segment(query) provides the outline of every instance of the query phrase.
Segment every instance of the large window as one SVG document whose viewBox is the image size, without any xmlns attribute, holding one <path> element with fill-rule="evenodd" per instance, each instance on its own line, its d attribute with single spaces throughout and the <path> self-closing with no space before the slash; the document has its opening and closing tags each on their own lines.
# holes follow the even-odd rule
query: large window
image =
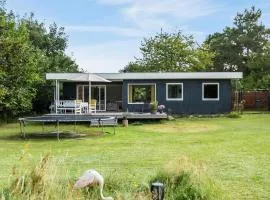
<svg viewBox="0 0 270 200">
<path fill-rule="evenodd" d="M 167 83 L 166 86 L 166 100 L 183 100 L 183 84 L 181 83 Z"/>
<path fill-rule="evenodd" d="M 206 101 L 209 100 L 219 100 L 219 83 L 203 83 L 202 86 L 202 99 Z"/>
<path fill-rule="evenodd" d="M 129 84 L 128 87 L 128 103 L 150 103 L 156 101 L 156 88 L 155 84 Z"/>
</svg>

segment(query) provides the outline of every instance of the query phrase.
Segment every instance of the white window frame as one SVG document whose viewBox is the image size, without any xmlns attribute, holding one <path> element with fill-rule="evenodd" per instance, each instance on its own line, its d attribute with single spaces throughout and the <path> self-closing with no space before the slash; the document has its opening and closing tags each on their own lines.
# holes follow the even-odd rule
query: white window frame
<svg viewBox="0 0 270 200">
<path fill-rule="evenodd" d="M 155 103 L 156 101 L 156 95 L 157 97 L 156 88 L 156 83 L 128 83 L 127 86 L 127 100 L 128 104 L 145 104 L 145 102 L 136 102 L 132 103 L 134 102 L 129 102 L 129 86 L 144 85 L 154 85 L 155 91 Z"/>
<path fill-rule="evenodd" d="M 184 92 L 183 83 L 166 83 L 166 101 L 183 101 L 184 97 Z M 180 98 L 169 98 L 168 95 L 168 90 L 169 92 L 168 87 L 170 85 L 181 85 L 182 97 Z"/>
<path fill-rule="evenodd" d="M 220 90 L 219 83 L 215 82 L 216 83 L 210 82 L 205 82 L 203 83 L 202 84 L 202 100 L 205 101 L 219 101 L 220 99 Z M 216 98 L 204 98 L 204 86 L 207 85 L 217 85 L 217 89 L 218 89 L 217 93 L 218 97 Z"/>
</svg>

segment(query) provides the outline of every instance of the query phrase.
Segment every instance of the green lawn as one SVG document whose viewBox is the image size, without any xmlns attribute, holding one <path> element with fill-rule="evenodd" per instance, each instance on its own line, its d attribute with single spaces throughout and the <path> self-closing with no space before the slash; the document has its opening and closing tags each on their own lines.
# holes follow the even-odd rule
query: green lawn
<svg viewBox="0 0 270 200">
<path fill-rule="evenodd" d="M 159 124 L 146 124 L 139 126 L 130 126 L 127 128 L 117 127 L 116 131 L 116 135 L 110 134 L 105 134 L 101 136 L 93 136 L 81 139 L 66 139 L 59 142 L 55 139 L 31 139 L 25 141 L 11 136 L 19 133 L 19 124 L 0 125 L 0 183 L 2 186 L 7 183 L 12 167 L 20 162 L 19 159 L 24 151 L 33 163 L 39 161 L 41 156 L 48 152 L 55 158 L 62 159 L 62 163 L 68 170 L 68 176 L 73 177 L 77 177 L 85 170 L 91 168 L 95 168 L 100 171 L 106 176 L 113 174 L 123 180 L 138 185 L 147 183 L 151 175 L 153 175 L 171 161 L 176 160 L 182 157 L 186 157 L 195 163 L 201 163 L 206 166 L 206 173 L 220 186 L 223 191 L 229 195 L 231 199 L 269 199 L 270 195 L 270 114 L 248 114 L 239 119 L 221 118 L 182 118 L 175 121 L 163 122 Z M 90 128 L 85 125 L 81 125 L 76 127 L 79 132 L 91 134 L 101 130 L 97 128 Z M 41 126 L 35 126 L 31 125 L 26 127 L 26 132 L 41 132 Z M 61 125 L 61 130 L 73 130 L 73 125 L 65 126 Z M 112 128 L 105 128 L 105 131 L 112 132 Z M 47 130 L 55 128 L 52 126 L 46 126 Z"/>
</svg>

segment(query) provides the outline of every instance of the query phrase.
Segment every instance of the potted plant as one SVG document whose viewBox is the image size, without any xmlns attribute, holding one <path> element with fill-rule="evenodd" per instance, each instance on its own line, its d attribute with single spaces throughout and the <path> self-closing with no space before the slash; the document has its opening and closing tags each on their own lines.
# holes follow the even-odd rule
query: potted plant
<svg viewBox="0 0 270 200">
<path fill-rule="evenodd" d="M 128 127 L 128 115 L 129 114 L 125 113 L 123 115 L 122 123 L 124 127 Z"/>
<path fill-rule="evenodd" d="M 150 106 L 151 112 L 151 113 L 156 114 L 158 109 L 158 103 L 156 100 L 155 102 L 151 102 Z"/>
<path fill-rule="evenodd" d="M 163 113 L 164 108 L 165 110 L 165 105 L 161 105 L 163 104 L 159 105 L 158 106 L 158 111 L 161 113 Z"/>
</svg>

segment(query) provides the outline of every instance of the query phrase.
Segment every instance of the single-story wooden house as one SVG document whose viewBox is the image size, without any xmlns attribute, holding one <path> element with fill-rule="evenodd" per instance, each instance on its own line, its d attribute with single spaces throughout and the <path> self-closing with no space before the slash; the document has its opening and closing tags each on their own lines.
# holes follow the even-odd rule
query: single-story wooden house
<svg viewBox="0 0 270 200">
<path fill-rule="evenodd" d="M 157 101 L 159 105 L 165 105 L 165 111 L 177 114 L 207 114 L 226 113 L 231 111 L 232 107 L 232 80 L 239 79 L 243 76 L 241 72 L 217 72 L 179 73 L 175 72 L 163 73 L 158 73 L 46 73 L 46 79 L 55 81 L 55 97 L 54 102 L 56 106 L 62 100 L 79 100 L 87 105 L 93 98 L 95 101 L 95 110 L 98 112 L 112 111 L 135 112 L 150 112 L 150 103 Z M 91 111 L 90 106 L 86 112 L 91 112 Z"/>
</svg>

